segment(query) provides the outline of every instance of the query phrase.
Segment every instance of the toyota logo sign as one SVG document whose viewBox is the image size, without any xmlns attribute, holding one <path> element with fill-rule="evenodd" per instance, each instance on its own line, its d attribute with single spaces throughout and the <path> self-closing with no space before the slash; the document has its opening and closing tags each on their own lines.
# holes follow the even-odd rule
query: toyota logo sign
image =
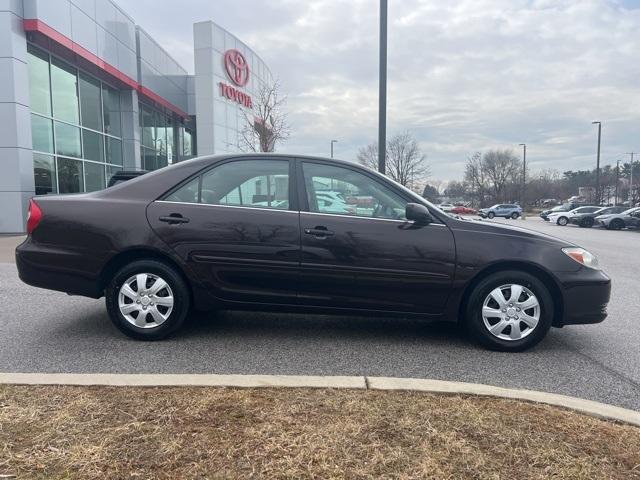
<svg viewBox="0 0 640 480">
<path fill-rule="evenodd" d="M 224 65 L 227 73 L 232 82 L 236 84 L 237 86 L 242 87 L 246 85 L 249 79 L 249 66 L 244 56 L 238 50 L 232 49 L 226 51 L 224 54 Z"/>
</svg>

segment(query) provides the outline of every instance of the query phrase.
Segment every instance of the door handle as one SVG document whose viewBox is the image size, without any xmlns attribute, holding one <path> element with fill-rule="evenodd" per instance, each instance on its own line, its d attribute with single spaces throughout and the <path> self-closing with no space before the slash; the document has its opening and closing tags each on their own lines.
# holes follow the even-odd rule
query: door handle
<svg viewBox="0 0 640 480">
<path fill-rule="evenodd" d="M 185 217 L 184 217 L 180 214 L 171 214 L 168 216 L 163 216 L 159 217 L 159 221 L 164 222 L 171 224 L 189 223 L 189 219 Z"/>
<path fill-rule="evenodd" d="M 327 227 L 321 226 L 317 226 L 313 228 L 305 228 L 304 231 L 305 234 L 312 235 L 318 238 L 325 238 L 329 236 L 333 236 L 334 232 L 327 229 Z"/>
</svg>

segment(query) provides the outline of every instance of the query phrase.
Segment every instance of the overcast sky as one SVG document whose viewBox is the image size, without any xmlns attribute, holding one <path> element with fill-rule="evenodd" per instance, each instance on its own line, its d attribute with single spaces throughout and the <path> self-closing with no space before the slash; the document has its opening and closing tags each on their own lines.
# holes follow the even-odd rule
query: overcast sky
<svg viewBox="0 0 640 480">
<path fill-rule="evenodd" d="M 415 135 L 431 166 L 434 179 L 461 179 L 467 155 L 493 148 L 512 148 L 520 154 L 519 142 L 528 144 L 528 157 L 533 169 L 554 168 L 560 171 L 595 167 L 596 131 L 593 120 L 603 121 L 602 163 L 614 163 L 630 150 L 640 151 L 640 0 L 389 0 L 388 135 L 407 130 Z M 329 156 L 330 139 L 337 139 L 336 157 L 354 161 L 358 148 L 377 139 L 378 0 L 185 0 L 168 2 L 153 0 L 115 0 L 189 71 L 193 72 L 193 22 L 211 19 L 240 38 L 262 57 L 282 84 L 293 129 L 291 138 L 279 151 Z"/>
</svg>

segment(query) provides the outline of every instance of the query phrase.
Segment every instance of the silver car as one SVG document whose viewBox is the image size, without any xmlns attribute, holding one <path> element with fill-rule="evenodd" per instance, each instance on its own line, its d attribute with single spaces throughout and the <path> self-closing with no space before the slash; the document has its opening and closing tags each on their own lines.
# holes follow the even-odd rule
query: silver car
<svg viewBox="0 0 640 480">
<path fill-rule="evenodd" d="M 640 207 L 633 207 L 621 213 L 615 214 L 601 215 L 595 218 L 595 225 L 602 226 L 608 229 L 615 230 L 619 230 L 627 227 L 640 228 Z"/>
</svg>

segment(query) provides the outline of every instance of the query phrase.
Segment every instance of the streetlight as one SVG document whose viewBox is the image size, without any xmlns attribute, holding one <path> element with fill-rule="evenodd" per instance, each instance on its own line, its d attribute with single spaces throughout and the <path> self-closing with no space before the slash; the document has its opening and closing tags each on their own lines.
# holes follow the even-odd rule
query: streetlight
<svg viewBox="0 0 640 480">
<path fill-rule="evenodd" d="M 595 121 L 591 124 L 598 124 L 598 131 L 597 154 L 597 158 L 596 179 L 596 201 L 599 205 L 600 201 L 600 161 L 601 139 L 601 121 Z"/>
<path fill-rule="evenodd" d="M 523 143 L 518 145 L 523 147 L 523 162 L 522 185 L 522 196 L 521 200 L 522 206 L 522 219 L 525 220 L 526 218 L 526 199 L 525 195 L 526 183 L 526 144 Z"/>
<path fill-rule="evenodd" d="M 387 0 L 380 0 L 380 36 L 379 40 L 380 44 L 379 49 L 379 110 L 378 143 L 378 169 L 380 173 L 385 174 L 386 168 L 385 162 L 386 158 L 386 120 L 387 66 Z"/>
<path fill-rule="evenodd" d="M 331 158 L 335 157 L 334 156 L 334 143 L 338 143 L 338 140 L 331 140 Z"/>
</svg>

